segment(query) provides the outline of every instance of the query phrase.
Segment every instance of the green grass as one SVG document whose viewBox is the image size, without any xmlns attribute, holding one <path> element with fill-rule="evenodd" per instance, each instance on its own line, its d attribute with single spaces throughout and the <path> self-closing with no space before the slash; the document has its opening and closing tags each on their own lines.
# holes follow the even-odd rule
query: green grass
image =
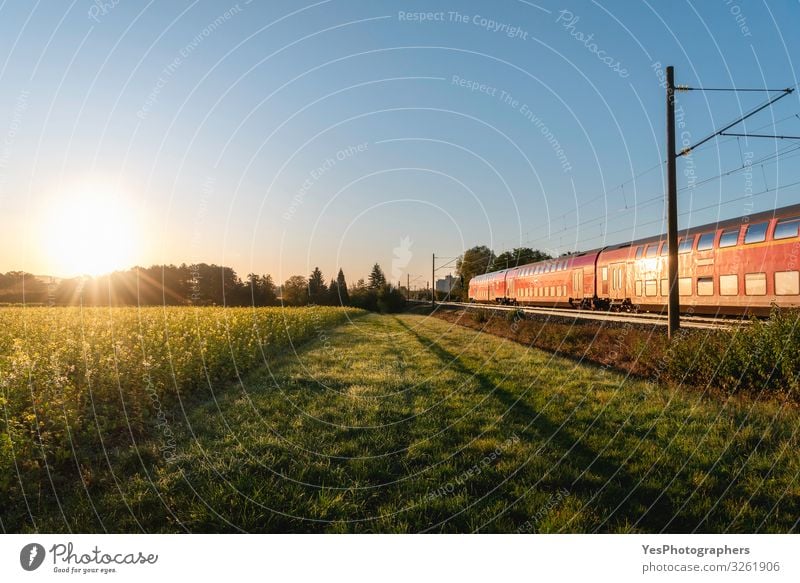
<svg viewBox="0 0 800 583">
<path fill-rule="evenodd" d="M 26 491 L 33 519 L 3 524 L 7 530 L 76 531 L 465 532 L 786 532 L 796 529 L 800 508 L 798 410 L 785 404 L 738 399 L 722 402 L 679 389 L 664 390 L 599 367 L 587 367 L 496 337 L 420 315 L 366 316 L 331 332 L 257 370 L 172 419 L 177 445 L 173 464 L 165 462 L 156 439 L 79 461 L 82 478 L 68 488 L 57 488 L 58 502 L 45 481 Z"/>
</svg>

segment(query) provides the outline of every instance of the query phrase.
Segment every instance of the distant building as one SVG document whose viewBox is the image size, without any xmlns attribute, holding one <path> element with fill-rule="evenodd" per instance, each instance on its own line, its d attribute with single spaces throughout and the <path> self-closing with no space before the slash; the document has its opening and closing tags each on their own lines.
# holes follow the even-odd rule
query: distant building
<svg viewBox="0 0 800 583">
<path fill-rule="evenodd" d="M 437 292 L 445 293 L 449 293 L 453 291 L 458 285 L 461 279 L 451 276 L 453 275 L 447 275 L 444 279 L 440 279 L 436 281 L 435 288 Z"/>
</svg>

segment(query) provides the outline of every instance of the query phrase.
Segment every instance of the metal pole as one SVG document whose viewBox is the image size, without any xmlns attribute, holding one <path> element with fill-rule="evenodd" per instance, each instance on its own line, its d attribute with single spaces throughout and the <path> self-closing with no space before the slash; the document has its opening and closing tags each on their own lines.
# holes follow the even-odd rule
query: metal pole
<svg viewBox="0 0 800 583">
<path fill-rule="evenodd" d="M 432 300 L 431 305 L 432 303 L 432 308 L 435 308 L 435 292 L 436 294 L 435 285 L 435 252 L 432 256 L 432 277 L 431 284 Z"/>
<path fill-rule="evenodd" d="M 680 310 L 678 276 L 677 195 L 677 163 L 675 125 L 675 98 L 674 69 L 671 65 L 666 70 L 667 98 L 667 118 L 666 122 L 667 138 L 667 202 L 668 279 L 669 283 L 668 319 L 668 335 L 671 340 L 680 328 Z"/>
</svg>

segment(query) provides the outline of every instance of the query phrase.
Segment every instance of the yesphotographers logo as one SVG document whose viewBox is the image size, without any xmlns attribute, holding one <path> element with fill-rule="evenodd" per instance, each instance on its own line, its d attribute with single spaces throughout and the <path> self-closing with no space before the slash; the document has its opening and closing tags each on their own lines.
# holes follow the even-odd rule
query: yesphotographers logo
<svg viewBox="0 0 800 583">
<path fill-rule="evenodd" d="M 40 567 L 45 558 L 45 550 L 43 546 L 37 543 L 30 543 L 23 547 L 20 553 L 20 563 L 23 569 L 27 571 L 33 571 Z"/>
</svg>

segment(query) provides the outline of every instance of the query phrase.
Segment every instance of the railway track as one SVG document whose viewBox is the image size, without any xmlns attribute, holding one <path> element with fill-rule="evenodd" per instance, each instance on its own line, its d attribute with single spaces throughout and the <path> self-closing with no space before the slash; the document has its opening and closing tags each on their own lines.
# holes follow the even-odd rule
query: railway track
<svg viewBox="0 0 800 583">
<path fill-rule="evenodd" d="M 521 306 L 509 306 L 460 302 L 437 302 L 437 305 L 465 308 L 480 308 L 498 311 L 520 310 L 525 313 L 581 320 L 587 320 L 629 323 L 641 325 L 653 325 L 666 327 L 668 324 L 666 315 L 645 312 L 639 313 L 587 311 L 570 308 L 556 308 Z M 724 318 L 716 318 L 705 316 L 681 316 L 681 325 L 688 328 L 703 329 L 729 329 L 750 322 L 746 319 Z"/>
</svg>

